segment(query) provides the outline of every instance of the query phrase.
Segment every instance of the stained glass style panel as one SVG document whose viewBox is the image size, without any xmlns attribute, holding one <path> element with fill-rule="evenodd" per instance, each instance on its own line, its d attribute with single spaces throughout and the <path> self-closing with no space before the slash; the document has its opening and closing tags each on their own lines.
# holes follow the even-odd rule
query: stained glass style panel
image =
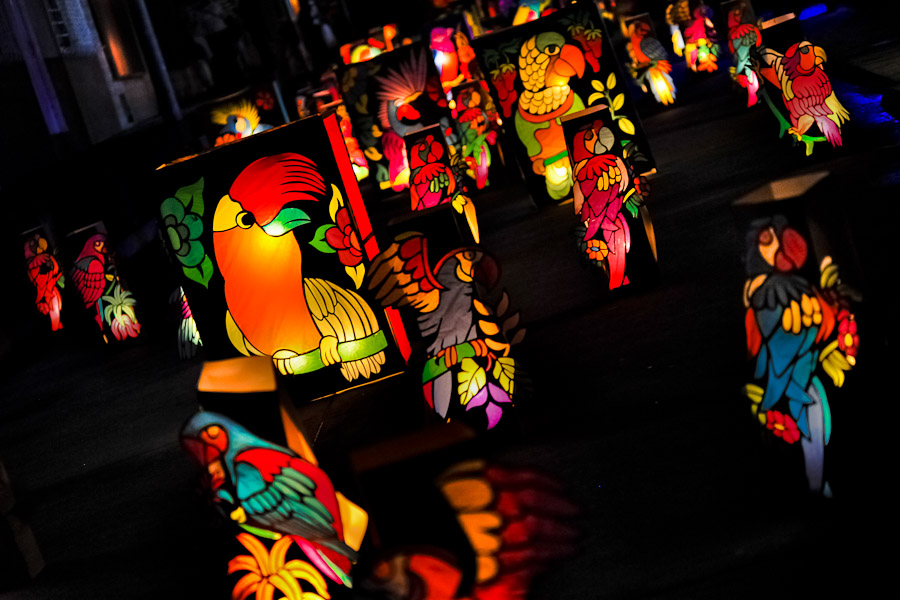
<svg viewBox="0 0 900 600">
<path fill-rule="evenodd" d="M 672 68 L 668 53 L 656 37 L 652 20 L 648 13 L 625 20 L 625 25 L 628 36 L 627 50 L 629 57 L 629 72 L 644 92 L 652 93 L 657 102 L 665 105 L 672 104 L 676 97 L 676 89 L 670 73 Z"/>
<path fill-rule="evenodd" d="M 625 89 L 618 64 L 600 17 L 593 5 L 578 3 L 527 24 L 475 39 L 472 43 L 488 82 L 493 99 L 498 103 L 505 134 L 515 148 L 532 197 L 541 201 L 561 201 L 572 197 L 572 170 L 562 129 L 562 117 L 597 104 L 606 104 L 614 111 L 619 125 L 630 135 L 643 135 L 637 115 Z M 652 168 L 653 159 L 645 142 L 642 146 Z"/>
<path fill-rule="evenodd" d="M 362 285 L 370 261 L 378 251 L 335 115 L 324 118 L 314 116 L 253 138 L 168 165 L 158 171 L 157 181 L 165 239 L 184 276 L 182 284 L 210 359 L 241 355 L 270 355 L 282 374 L 304 376 L 298 391 L 305 398 L 316 398 L 393 373 L 403 365 L 394 341 L 403 331 L 388 324 L 392 317 L 379 310 Z"/>
<path fill-rule="evenodd" d="M 50 319 L 50 327 L 52 331 L 62 330 L 63 324 L 61 319 L 62 301 L 62 293 L 66 280 L 56 256 L 56 249 L 52 247 L 43 229 L 25 232 L 22 237 L 24 241 L 24 250 L 25 268 L 28 279 L 34 288 L 34 302 L 38 311 Z"/>
</svg>

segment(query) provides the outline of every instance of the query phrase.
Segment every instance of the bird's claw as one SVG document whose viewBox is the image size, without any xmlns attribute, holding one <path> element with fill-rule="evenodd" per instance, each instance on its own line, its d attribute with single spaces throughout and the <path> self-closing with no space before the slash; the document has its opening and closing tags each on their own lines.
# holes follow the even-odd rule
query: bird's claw
<svg viewBox="0 0 900 600">
<path fill-rule="evenodd" d="M 327 366 L 341 362 L 341 358 L 338 351 L 338 341 L 336 337 L 332 336 L 323 336 L 323 337 L 319 345 L 320 353 L 320 357 L 324 365 Z"/>
<path fill-rule="evenodd" d="M 443 358 L 446 368 L 450 368 L 455 365 L 458 361 L 458 356 L 457 351 L 455 346 L 451 346 L 451 347 L 440 350 L 437 354 L 437 358 Z"/>
</svg>

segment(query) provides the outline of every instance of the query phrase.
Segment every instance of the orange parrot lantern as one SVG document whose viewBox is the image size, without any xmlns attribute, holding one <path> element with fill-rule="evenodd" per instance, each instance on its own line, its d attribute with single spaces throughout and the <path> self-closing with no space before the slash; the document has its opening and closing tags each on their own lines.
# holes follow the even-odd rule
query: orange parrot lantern
<svg viewBox="0 0 900 600">
<path fill-rule="evenodd" d="M 48 240 L 48 237 L 41 228 L 25 231 L 22 235 L 24 243 L 25 270 L 29 281 L 35 288 L 34 302 L 38 312 L 49 317 L 52 332 L 61 330 L 63 326 L 61 318 L 62 302 L 62 290 L 65 284 L 65 278 L 56 256 L 56 252 Z"/>
<path fill-rule="evenodd" d="M 617 127 L 630 135 L 644 136 L 637 115 L 625 87 L 624 78 L 601 18 L 594 3 L 578 3 L 542 16 L 537 20 L 473 39 L 472 43 L 491 96 L 498 101 L 498 112 L 509 147 L 513 149 L 532 197 L 539 203 L 560 203 L 572 198 L 574 194 L 572 165 L 561 125 L 563 120 L 593 106 L 606 105 L 613 111 Z M 652 166 L 654 160 L 645 144 L 644 152 Z"/>
<path fill-rule="evenodd" d="M 390 375 L 402 367 L 406 344 L 404 329 L 391 312 L 380 311 L 361 288 L 370 260 L 378 251 L 335 114 L 324 118 L 316 116 L 161 168 L 159 173 L 163 235 L 173 261 L 178 263 L 184 276 L 182 284 L 209 358 L 229 358 L 238 354 L 271 357 L 282 375 L 302 376 L 297 392 L 312 399 Z"/>
</svg>

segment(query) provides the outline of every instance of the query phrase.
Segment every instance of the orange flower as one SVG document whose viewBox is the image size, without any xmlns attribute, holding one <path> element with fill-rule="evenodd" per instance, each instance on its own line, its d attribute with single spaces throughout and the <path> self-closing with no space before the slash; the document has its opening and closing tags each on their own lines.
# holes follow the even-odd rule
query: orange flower
<svg viewBox="0 0 900 600">
<path fill-rule="evenodd" d="M 230 561 L 228 567 L 228 575 L 240 571 L 249 571 L 237 583 L 232 592 L 232 600 L 244 600 L 254 593 L 256 600 L 271 600 L 277 588 L 287 600 L 326 600 L 330 598 L 324 578 L 312 565 L 304 561 L 297 559 L 285 563 L 286 554 L 292 542 L 292 537 L 283 537 L 276 541 L 269 553 L 263 543 L 249 533 L 242 533 L 237 536 L 238 541 L 249 551 L 251 555 L 238 555 Z M 301 580 L 311 585 L 315 591 L 304 591 L 299 584 Z"/>
<path fill-rule="evenodd" d="M 591 239 L 586 242 L 587 247 L 586 252 L 590 260 L 603 260 L 608 254 L 608 245 L 603 241 L 595 239 Z"/>
</svg>

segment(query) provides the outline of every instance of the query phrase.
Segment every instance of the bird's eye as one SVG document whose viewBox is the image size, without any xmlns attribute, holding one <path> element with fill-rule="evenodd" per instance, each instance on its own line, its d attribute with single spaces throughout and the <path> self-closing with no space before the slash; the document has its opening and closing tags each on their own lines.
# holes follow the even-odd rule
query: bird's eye
<svg viewBox="0 0 900 600">
<path fill-rule="evenodd" d="M 760 232 L 759 237 L 759 243 L 762 245 L 767 246 L 772 243 L 773 239 L 773 235 L 769 228 Z"/>
<path fill-rule="evenodd" d="M 800 48 L 800 52 L 804 54 L 805 54 L 809 52 L 809 46 L 801 46 Z"/>
<path fill-rule="evenodd" d="M 560 48 L 559 46 L 554 44 L 550 44 L 545 48 L 545 52 L 548 54 L 553 55 L 557 54 L 559 52 Z"/>
<path fill-rule="evenodd" d="M 208 428 L 207 429 L 207 433 L 210 438 L 215 438 L 219 436 L 221 432 L 221 428 L 215 425 L 213 425 Z"/>
<path fill-rule="evenodd" d="M 238 214 L 237 219 L 237 225 L 241 228 L 246 229 L 251 227 L 255 222 L 255 218 L 249 211 L 243 211 Z"/>
</svg>

